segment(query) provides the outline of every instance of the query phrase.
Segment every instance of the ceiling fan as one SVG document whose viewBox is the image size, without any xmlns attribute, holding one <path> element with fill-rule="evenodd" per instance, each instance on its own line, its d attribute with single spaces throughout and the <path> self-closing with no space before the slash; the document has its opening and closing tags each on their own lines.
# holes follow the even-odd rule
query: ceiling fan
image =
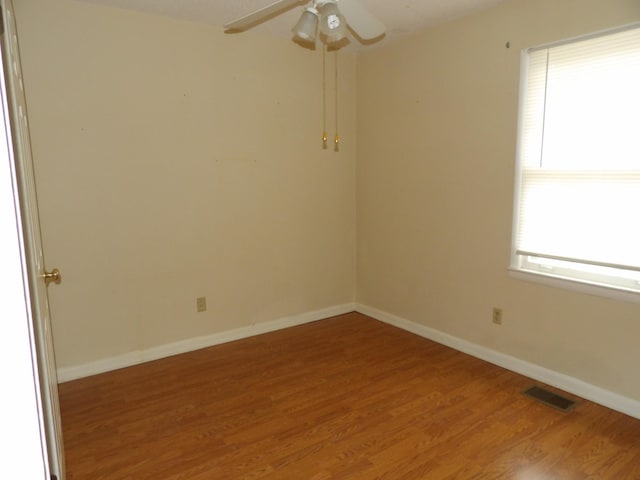
<svg viewBox="0 0 640 480">
<path fill-rule="evenodd" d="M 307 4 L 293 30 L 295 41 L 306 46 L 314 46 L 318 37 L 325 44 L 332 47 L 339 47 L 345 41 L 348 26 L 362 43 L 368 43 L 383 36 L 385 32 L 385 25 L 378 19 L 358 0 L 278 0 L 262 8 L 229 23 L 224 26 L 225 32 L 230 33 L 241 32 L 270 19 L 298 5 Z"/>
</svg>

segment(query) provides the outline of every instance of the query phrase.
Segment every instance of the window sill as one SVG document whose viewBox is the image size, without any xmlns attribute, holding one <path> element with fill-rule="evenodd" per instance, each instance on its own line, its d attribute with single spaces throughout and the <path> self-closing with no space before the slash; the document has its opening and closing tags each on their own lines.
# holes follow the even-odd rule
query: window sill
<svg viewBox="0 0 640 480">
<path fill-rule="evenodd" d="M 634 303 L 640 303 L 640 293 L 625 289 L 601 285 L 559 277 L 543 273 L 521 270 L 514 267 L 509 267 L 509 274 L 512 278 L 576 292 L 591 295 L 622 301 Z"/>
</svg>

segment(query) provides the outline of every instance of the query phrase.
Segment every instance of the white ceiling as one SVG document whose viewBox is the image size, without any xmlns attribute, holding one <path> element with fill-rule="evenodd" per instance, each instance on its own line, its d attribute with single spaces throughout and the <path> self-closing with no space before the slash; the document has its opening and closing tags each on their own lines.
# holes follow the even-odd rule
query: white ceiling
<svg viewBox="0 0 640 480">
<path fill-rule="evenodd" d="M 379 44 L 387 43 L 433 25 L 470 14 L 498 4 L 506 0 L 359 0 L 387 26 L 387 32 L 385 37 Z M 175 18 L 221 26 L 267 5 L 275 0 L 81 0 L 86 2 L 168 16 Z M 299 6 L 251 29 L 253 31 L 290 38 L 292 28 L 298 19 L 303 7 Z M 362 46 L 353 38 L 350 48 L 358 48 Z"/>
</svg>

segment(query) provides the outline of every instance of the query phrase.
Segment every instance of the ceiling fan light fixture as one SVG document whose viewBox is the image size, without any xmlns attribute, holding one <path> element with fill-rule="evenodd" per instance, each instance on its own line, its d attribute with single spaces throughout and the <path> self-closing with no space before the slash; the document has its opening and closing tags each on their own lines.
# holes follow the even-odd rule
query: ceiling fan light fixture
<svg viewBox="0 0 640 480">
<path fill-rule="evenodd" d="M 315 8 L 309 7 L 304 10 L 300 18 L 295 26 L 292 30 L 296 39 L 308 43 L 315 43 L 316 39 L 319 19 L 318 17 L 319 13 Z"/>
<path fill-rule="evenodd" d="M 334 0 L 323 4 L 319 8 L 320 20 L 319 24 L 321 33 L 326 44 L 338 43 L 346 37 L 347 27 L 347 23 L 345 17 L 340 12 Z"/>
</svg>

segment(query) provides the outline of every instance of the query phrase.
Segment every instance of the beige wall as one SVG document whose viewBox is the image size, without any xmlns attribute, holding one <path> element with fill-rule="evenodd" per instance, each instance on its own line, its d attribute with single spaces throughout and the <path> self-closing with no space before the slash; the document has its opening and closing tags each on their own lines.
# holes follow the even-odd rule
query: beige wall
<svg viewBox="0 0 640 480">
<path fill-rule="evenodd" d="M 403 43 L 361 54 L 358 59 L 357 288 L 359 302 L 636 399 L 640 399 L 637 367 L 640 363 L 640 305 L 615 301 L 512 279 L 507 272 L 510 251 L 520 52 L 524 48 L 640 20 L 640 2 L 634 0 L 514 0 L 482 13 L 431 29 Z M 503 307 L 503 327 L 491 324 L 492 306 Z"/>
<path fill-rule="evenodd" d="M 355 272 L 355 57 L 340 56 L 341 153 L 321 150 L 322 118 L 322 53 L 308 51 L 285 39 L 261 38 L 252 34 L 226 35 L 218 28 L 64 0 L 22 0 L 15 2 L 29 110 L 47 264 L 61 267 L 64 285 L 49 290 L 58 367 L 67 367 L 354 301 Z M 197 314 L 195 298 L 206 295 L 209 311 Z"/>
</svg>

